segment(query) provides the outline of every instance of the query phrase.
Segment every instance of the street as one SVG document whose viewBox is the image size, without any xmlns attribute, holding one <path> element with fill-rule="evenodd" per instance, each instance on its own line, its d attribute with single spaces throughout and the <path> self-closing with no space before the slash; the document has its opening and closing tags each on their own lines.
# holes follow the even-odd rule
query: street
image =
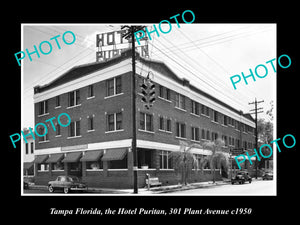
<svg viewBox="0 0 300 225">
<path fill-rule="evenodd" d="M 219 182 L 217 185 L 211 184 L 197 188 L 190 188 L 184 190 L 172 189 L 168 190 L 167 186 L 163 186 L 167 189 L 160 191 L 155 191 L 153 188 L 150 192 L 146 189 L 140 189 L 138 194 L 145 195 L 203 195 L 205 196 L 224 195 L 276 195 L 276 185 L 275 181 L 271 180 L 257 180 L 253 179 L 252 183 L 238 184 L 225 183 L 221 184 Z M 74 192 L 70 193 L 75 195 L 80 194 L 132 194 L 132 190 L 118 189 L 91 189 L 86 192 L 82 193 Z M 43 188 L 44 189 L 28 189 L 24 190 L 24 194 L 45 194 L 49 195 L 58 194 L 64 195 L 62 191 L 57 191 L 54 193 L 49 193 L 47 189 Z"/>
<path fill-rule="evenodd" d="M 276 195 L 276 182 L 273 180 L 254 180 L 249 184 L 248 182 L 244 184 L 234 184 L 212 186 L 208 188 L 200 188 L 188 190 L 172 192 L 170 193 L 165 193 L 163 194 L 172 195 Z"/>
</svg>

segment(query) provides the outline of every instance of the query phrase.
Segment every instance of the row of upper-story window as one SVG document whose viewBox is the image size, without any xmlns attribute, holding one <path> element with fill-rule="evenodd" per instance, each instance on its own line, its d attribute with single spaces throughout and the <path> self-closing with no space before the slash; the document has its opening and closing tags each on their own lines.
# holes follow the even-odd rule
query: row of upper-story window
<svg viewBox="0 0 300 225">
<path fill-rule="evenodd" d="M 193 115 L 198 116 L 202 115 L 208 117 L 209 119 L 212 115 L 212 121 L 216 123 L 219 123 L 225 126 L 231 126 L 236 128 L 234 129 L 240 130 L 243 132 L 247 132 L 252 133 L 254 132 L 254 128 L 246 124 L 240 122 L 230 117 L 210 108 L 207 106 L 190 99 L 190 113 Z M 174 92 L 175 96 L 175 107 L 184 111 L 187 111 L 187 104 L 188 98 L 185 96 L 176 92 Z M 161 85 L 159 85 L 159 92 L 158 94 L 159 98 L 172 102 L 171 97 L 171 90 Z M 212 114 L 209 114 L 211 110 Z"/>
<path fill-rule="evenodd" d="M 191 132 L 190 131 L 192 141 L 200 142 L 200 140 L 211 140 L 213 141 L 220 138 L 225 141 L 225 146 L 240 146 L 239 139 L 234 137 L 223 134 L 221 136 L 220 132 L 210 131 L 212 130 L 194 126 L 190 126 Z M 187 139 L 187 127 L 186 123 L 175 121 L 172 129 L 172 119 L 162 116 L 158 116 L 158 132 L 164 132 L 169 134 L 173 134 L 173 129 L 175 129 L 175 137 L 182 139 Z M 115 113 L 106 113 L 106 126 L 105 133 L 109 133 L 113 132 L 124 131 L 123 116 L 123 112 L 122 110 Z M 139 112 L 139 119 L 138 130 L 154 134 L 154 118 L 153 114 L 143 112 Z M 81 119 L 74 119 L 70 124 L 68 128 L 68 135 L 67 139 L 81 137 L 82 132 L 81 123 Z M 95 131 L 95 120 L 94 115 L 88 115 L 87 118 L 87 133 Z M 46 131 L 44 126 L 39 126 L 37 132 L 41 135 L 47 133 L 46 135 L 39 137 L 39 142 L 49 142 L 49 133 Z M 61 137 L 61 126 L 55 122 L 55 137 Z M 246 147 L 251 148 L 252 146 L 252 142 L 250 147 L 246 142 Z"/>
<path fill-rule="evenodd" d="M 31 143 L 25 143 L 25 153 L 26 155 L 30 154 L 34 154 L 34 142 L 29 142 Z M 30 152 L 29 150 L 30 148 Z"/>
<path fill-rule="evenodd" d="M 110 97 L 122 94 L 122 81 L 121 76 L 117 76 L 117 77 L 106 80 L 106 93 L 105 98 Z M 75 90 L 68 93 L 68 103 L 67 108 L 75 107 L 76 106 L 80 106 L 82 101 L 81 96 L 80 90 L 78 89 L 79 90 Z M 38 116 L 40 116 L 45 115 L 49 113 L 48 100 L 44 100 L 46 101 L 39 102 Z M 94 85 L 90 85 L 86 87 L 87 89 L 87 95 L 86 99 L 90 99 L 95 97 L 95 94 Z M 60 108 L 61 106 L 61 96 L 59 95 L 55 97 L 55 108 Z"/>
<path fill-rule="evenodd" d="M 208 107 L 193 100 L 190 100 L 190 111 L 192 115 L 198 116 L 203 115 L 209 118 L 212 116 L 212 121 L 226 126 L 231 126 L 238 130 L 245 132 L 254 133 L 254 128 L 246 124 L 240 122 L 230 117 Z M 158 93 L 158 97 L 167 101 L 172 102 L 171 93 L 174 92 L 175 98 L 175 108 L 185 111 L 187 111 L 187 104 L 188 98 L 185 96 L 169 89 L 159 84 Z M 117 76 L 117 77 L 106 80 L 106 93 L 105 97 L 109 97 L 117 95 L 122 94 L 122 76 Z M 80 90 L 75 90 L 68 93 L 68 107 L 66 108 L 72 107 L 79 106 L 81 102 L 80 94 Z M 48 100 L 44 100 L 46 101 L 39 102 L 39 109 L 38 116 L 48 114 Z M 95 98 L 94 85 L 88 85 L 87 88 L 87 99 Z M 55 108 L 61 107 L 61 96 L 55 96 Z M 210 111 L 213 113 L 210 115 Z"/>
</svg>

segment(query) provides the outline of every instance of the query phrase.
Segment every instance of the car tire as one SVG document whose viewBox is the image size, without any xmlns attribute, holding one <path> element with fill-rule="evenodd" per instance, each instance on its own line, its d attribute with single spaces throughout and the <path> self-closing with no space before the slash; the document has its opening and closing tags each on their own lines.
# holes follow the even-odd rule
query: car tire
<svg viewBox="0 0 300 225">
<path fill-rule="evenodd" d="M 253 180 L 249 180 L 249 183 L 253 182 L 251 181 Z"/>
<path fill-rule="evenodd" d="M 49 185 L 48 187 L 48 191 L 51 193 L 55 192 L 54 191 L 54 189 L 52 185 Z"/>
<path fill-rule="evenodd" d="M 64 187 L 63 190 L 63 191 L 65 194 L 69 193 L 69 188 L 68 187 Z"/>
</svg>

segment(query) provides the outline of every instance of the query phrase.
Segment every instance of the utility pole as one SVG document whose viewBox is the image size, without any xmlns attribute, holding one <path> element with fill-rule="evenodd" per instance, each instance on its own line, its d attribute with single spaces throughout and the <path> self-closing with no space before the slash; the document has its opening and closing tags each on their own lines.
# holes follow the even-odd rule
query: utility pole
<svg viewBox="0 0 300 225">
<path fill-rule="evenodd" d="M 136 78 L 135 73 L 136 75 L 135 60 L 135 41 L 134 34 L 136 31 L 144 29 L 144 26 L 121 26 L 121 29 L 128 28 L 128 32 L 123 36 L 124 38 L 131 39 L 132 47 L 132 75 L 131 79 L 132 87 L 132 143 L 133 163 L 133 175 L 134 185 L 133 183 L 134 189 L 134 193 L 137 194 L 138 192 L 138 173 L 137 175 L 138 169 L 137 149 L 136 147 L 137 143 L 136 136 Z"/>
<path fill-rule="evenodd" d="M 255 148 L 257 151 L 258 147 L 258 118 L 257 114 L 260 113 L 264 112 L 262 111 L 257 111 L 260 110 L 264 109 L 262 107 L 258 108 L 257 107 L 258 104 L 264 102 L 263 100 L 261 101 L 257 101 L 255 97 L 255 101 L 250 103 L 249 102 L 249 106 L 251 104 L 255 104 L 255 108 L 249 111 L 253 111 L 255 112 L 249 114 L 255 114 Z M 257 180 L 258 172 L 258 164 L 257 160 L 258 162 L 257 158 L 255 162 L 256 172 L 256 178 Z"/>
</svg>

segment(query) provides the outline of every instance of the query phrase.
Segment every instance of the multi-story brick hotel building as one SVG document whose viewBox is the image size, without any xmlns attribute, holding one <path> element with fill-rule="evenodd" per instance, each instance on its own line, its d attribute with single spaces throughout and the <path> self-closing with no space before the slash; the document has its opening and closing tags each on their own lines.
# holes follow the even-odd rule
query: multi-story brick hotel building
<svg viewBox="0 0 300 225">
<path fill-rule="evenodd" d="M 49 118 L 56 117 L 62 113 L 67 113 L 72 118 L 69 127 L 62 127 L 56 123 L 56 131 L 52 130 L 50 122 L 47 136 L 35 139 L 35 179 L 37 184 L 44 184 L 62 174 L 77 175 L 90 186 L 133 188 L 133 155 L 131 150 L 132 136 L 132 121 L 131 82 L 132 70 L 131 51 L 124 51 L 121 55 L 106 61 L 87 64 L 74 67 L 47 85 L 34 87 L 35 124 L 42 123 Z M 254 145 L 254 122 L 251 116 L 244 114 L 198 88 L 190 84 L 188 80 L 179 78 L 169 67 L 162 62 L 150 60 L 137 55 L 136 60 L 137 100 L 136 98 L 137 110 L 136 120 L 137 128 L 138 173 L 138 182 L 139 188 L 145 186 L 145 173 L 158 178 L 164 184 L 177 184 L 180 180 L 180 175 L 174 172 L 172 158 L 168 157 L 171 151 L 179 151 L 179 141 L 183 140 L 189 143 L 202 143 L 208 140 L 214 140 L 219 137 L 225 141 L 226 148 L 242 148 L 251 149 Z M 153 80 L 156 86 L 156 100 L 153 107 L 146 109 L 141 101 L 141 97 L 139 85 L 147 75 L 149 70 L 153 72 L 154 76 Z M 196 173 L 191 176 L 190 182 L 207 180 L 211 178 L 210 170 L 203 173 Z M 193 152 L 199 159 L 211 154 L 210 150 L 202 148 L 194 148 Z M 218 171 L 217 178 L 221 176 Z"/>
</svg>

